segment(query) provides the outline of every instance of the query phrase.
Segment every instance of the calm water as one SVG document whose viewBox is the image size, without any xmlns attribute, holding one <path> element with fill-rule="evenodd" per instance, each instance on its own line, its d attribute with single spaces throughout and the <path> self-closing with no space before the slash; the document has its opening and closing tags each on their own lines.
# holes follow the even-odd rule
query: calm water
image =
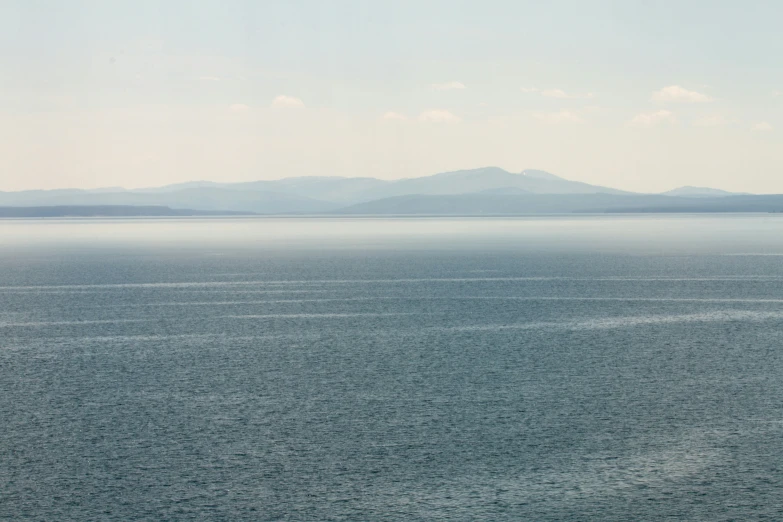
<svg viewBox="0 0 783 522">
<path fill-rule="evenodd" d="M 319 219 L 0 221 L 0 520 L 747 520 L 783 518 L 783 216 L 622 217 L 494 219 Z"/>
</svg>

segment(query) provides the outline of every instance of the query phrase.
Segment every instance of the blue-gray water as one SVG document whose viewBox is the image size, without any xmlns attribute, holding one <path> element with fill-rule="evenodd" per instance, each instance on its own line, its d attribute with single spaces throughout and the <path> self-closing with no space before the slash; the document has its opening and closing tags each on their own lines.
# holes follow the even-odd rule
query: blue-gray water
<svg viewBox="0 0 783 522">
<path fill-rule="evenodd" d="M 731 520 L 782 519 L 783 507 L 783 216 L 625 217 L 493 219 L 301 219 L 4 221 L 0 226 L 0 520 Z"/>
</svg>

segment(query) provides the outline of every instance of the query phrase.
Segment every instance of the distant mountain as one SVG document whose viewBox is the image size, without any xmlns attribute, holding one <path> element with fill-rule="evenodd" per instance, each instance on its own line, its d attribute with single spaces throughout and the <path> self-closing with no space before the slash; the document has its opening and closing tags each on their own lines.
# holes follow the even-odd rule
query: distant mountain
<svg viewBox="0 0 783 522">
<path fill-rule="evenodd" d="M 735 196 L 712 198 L 686 198 L 656 195 L 578 194 L 558 194 L 503 195 L 482 194 L 443 195 L 420 195 L 398 196 L 354 205 L 335 211 L 340 214 L 359 215 L 511 215 L 567 213 L 680 213 L 703 212 L 783 212 L 783 195 L 757 196 Z"/>
<path fill-rule="evenodd" d="M 453 195 L 415 195 L 399 196 L 357 204 L 335 211 L 340 214 L 369 215 L 496 215 L 532 214 L 547 213 L 604 212 L 614 206 L 653 205 L 665 205 L 671 197 L 651 195 L 623 195 L 598 193 L 588 194 L 497 194 L 476 193 Z"/>
<path fill-rule="evenodd" d="M 53 206 L 31 207 L 0 207 L 0 218 L 76 217 L 156 217 L 238 215 L 249 215 L 249 213 L 243 212 L 215 211 L 206 211 L 187 209 L 173 209 L 162 206 L 136 206 L 102 205 L 100 206 Z"/>
<path fill-rule="evenodd" d="M 476 169 L 448 172 L 422 177 L 397 180 L 382 180 L 374 178 L 321 177 L 315 176 L 225 184 L 202 181 L 178 184 L 155 188 L 139 189 L 131 192 L 156 193 L 169 193 L 192 188 L 204 188 L 249 191 L 267 191 L 299 196 L 325 202 L 346 205 L 394 196 L 416 194 L 457 194 L 510 189 L 517 193 L 561 194 L 574 193 L 601 193 L 628 194 L 616 189 L 567 180 L 550 173 L 538 170 L 526 170 L 519 173 L 511 173 L 495 166 Z"/>
<path fill-rule="evenodd" d="M 707 197 L 722 197 L 736 195 L 746 195 L 743 193 L 733 193 L 718 189 L 704 187 L 684 186 L 662 193 L 662 195 L 684 197 L 692 197 L 696 198 Z"/>
<path fill-rule="evenodd" d="M 644 213 L 660 213 L 664 212 L 683 213 L 746 213 L 750 212 L 773 213 L 783 213 L 783 194 L 772 194 L 770 195 L 734 195 L 714 197 L 689 198 L 677 197 L 669 197 L 665 203 L 624 205 L 620 202 L 605 211 L 610 212 L 625 213 L 629 212 Z"/>
<path fill-rule="evenodd" d="M 313 214 L 333 212 L 397 212 L 430 213 L 434 212 L 477 213 L 497 211 L 516 213 L 539 212 L 571 212 L 624 207 L 633 208 L 668 208 L 679 200 L 686 206 L 695 199 L 713 200 L 716 196 L 731 197 L 731 193 L 705 188 L 683 187 L 662 195 L 644 195 L 566 179 L 542 170 L 529 169 L 514 174 L 497 166 L 455 171 L 414 178 L 390 180 L 328 176 L 313 176 L 235 183 L 196 181 L 163 186 L 129 190 L 114 188 L 91 190 L 68 189 L 46 191 L 0 192 L 0 206 L 157 206 L 208 211 L 232 211 L 265 214 Z M 493 196 L 518 199 L 492 199 Z"/>
<path fill-rule="evenodd" d="M 262 181 L 240 184 L 246 189 L 263 188 L 282 192 L 342 205 L 384 197 L 386 187 L 393 182 L 372 178 L 318 177 L 298 177 L 271 181 Z"/>
<path fill-rule="evenodd" d="M 147 193 L 167 193 L 176 192 L 182 190 L 204 188 L 223 188 L 228 187 L 232 184 L 226 184 L 209 181 L 193 181 L 168 185 L 159 187 L 153 187 L 129 190 L 123 189 L 112 191 L 113 192 L 124 192 Z M 98 189 L 102 192 L 107 192 L 107 190 Z M 89 192 L 97 192 L 96 190 L 92 190 Z"/>
<path fill-rule="evenodd" d="M 546 171 L 534 169 L 525 169 L 521 173 L 529 178 L 537 179 L 550 180 L 567 181 L 563 178 L 555 175 Z"/>
<path fill-rule="evenodd" d="M 102 205 L 137 206 L 164 206 L 176 209 L 191 209 L 213 211 L 236 211 L 269 214 L 286 213 L 316 213 L 334 209 L 339 205 L 300 196 L 276 192 L 203 187 L 195 187 L 157 192 L 137 192 L 33 191 L 21 193 L 0 193 L 0 206 L 98 206 Z"/>
<path fill-rule="evenodd" d="M 480 191 L 475 194 L 489 194 L 506 195 L 510 195 L 531 194 L 531 192 L 520 188 L 514 187 L 501 187 L 497 188 L 493 188 Z"/>
<path fill-rule="evenodd" d="M 441 195 L 472 193 L 508 187 L 535 194 L 568 194 L 591 193 L 629 194 L 620 190 L 567 180 L 543 171 L 533 170 L 526 170 L 519 173 L 511 173 L 497 167 L 486 167 L 486 168 L 448 172 L 434 175 L 391 182 L 383 189 L 384 197 L 400 195 L 421 194 Z"/>
</svg>

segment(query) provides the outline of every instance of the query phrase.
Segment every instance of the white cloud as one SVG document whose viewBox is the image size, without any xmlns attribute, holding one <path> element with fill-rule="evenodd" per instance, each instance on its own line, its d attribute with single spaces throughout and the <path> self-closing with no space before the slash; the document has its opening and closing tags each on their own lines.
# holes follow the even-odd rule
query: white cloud
<svg viewBox="0 0 783 522">
<path fill-rule="evenodd" d="M 755 131 L 759 131 L 764 132 L 771 131 L 773 130 L 773 126 L 767 122 L 759 122 L 755 124 L 754 124 L 752 128 Z"/>
<path fill-rule="evenodd" d="M 559 110 L 561 111 L 550 113 L 535 113 L 533 117 L 545 123 L 550 124 L 577 123 L 583 123 L 584 121 L 578 114 L 572 111 L 564 110 Z"/>
<path fill-rule="evenodd" d="M 660 110 L 652 112 L 642 113 L 635 116 L 629 123 L 634 126 L 647 127 L 663 123 L 676 123 L 676 117 L 671 111 L 665 110 Z"/>
<path fill-rule="evenodd" d="M 399 113 L 398 113 L 390 111 L 385 113 L 382 117 L 382 119 L 387 120 L 396 120 L 398 121 L 407 120 L 407 117 Z"/>
<path fill-rule="evenodd" d="M 199 77 L 200 80 L 205 81 L 216 82 L 221 80 L 221 78 L 217 76 L 203 76 Z"/>
<path fill-rule="evenodd" d="M 541 91 L 541 95 L 545 97 L 555 98 L 560 99 L 584 99 L 593 97 L 593 93 L 588 93 L 584 95 L 579 95 L 569 94 L 564 91 L 560 89 L 550 89 Z"/>
<path fill-rule="evenodd" d="M 229 106 L 229 110 L 233 112 L 245 112 L 251 108 L 248 105 L 244 104 L 236 103 L 238 104 L 233 104 Z"/>
<path fill-rule="evenodd" d="M 520 90 L 525 93 L 531 93 L 540 92 L 540 89 L 534 87 L 530 87 L 526 88 L 527 87 L 522 87 Z"/>
<path fill-rule="evenodd" d="M 725 117 L 721 115 L 710 115 L 694 120 L 692 124 L 699 127 L 714 127 L 721 126 L 727 123 Z"/>
<path fill-rule="evenodd" d="M 466 87 L 463 83 L 456 81 L 449 82 L 437 84 L 431 84 L 432 89 L 441 91 L 446 90 L 457 90 L 466 89 Z"/>
<path fill-rule="evenodd" d="M 305 106 L 302 100 L 298 98 L 290 96 L 282 95 L 278 95 L 273 101 L 271 105 L 274 108 L 304 108 Z"/>
<path fill-rule="evenodd" d="M 665 87 L 660 90 L 653 93 L 651 99 L 654 101 L 663 103 L 670 102 L 701 103 L 713 101 L 711 97 L 694 91 L 690 91 L 678 85 L 674 85 Z"/>
<path fill-rule="evenodd" d="M 462 121 L 461 118 L 446 110 L 430 110 L 421 113 L 419 116 L 419 121 L 425 122 L 444 123 L 458 123 Z"/>
</svg>

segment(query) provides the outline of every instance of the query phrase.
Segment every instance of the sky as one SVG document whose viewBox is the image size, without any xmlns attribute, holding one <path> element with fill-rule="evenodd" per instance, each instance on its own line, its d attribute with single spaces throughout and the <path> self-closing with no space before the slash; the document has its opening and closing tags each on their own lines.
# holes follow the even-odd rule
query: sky
<svg viewBox="0 0 783 522">
<path fill-rule="evenodd" d="M 241 181 L 317 175 L 397 179 L 493 165 L 514 172 L 535 167 L 570 179 L 642 192 L 661 192 L 684 184 L 758 193 L 783 193 L 783 35 L 779 31 L 783 2 L 702 0 L 614 1 L 511 1 L 185 0 L 0 0 L 0 190 L 155 186 L 192 180 Z"/>
</svg>

